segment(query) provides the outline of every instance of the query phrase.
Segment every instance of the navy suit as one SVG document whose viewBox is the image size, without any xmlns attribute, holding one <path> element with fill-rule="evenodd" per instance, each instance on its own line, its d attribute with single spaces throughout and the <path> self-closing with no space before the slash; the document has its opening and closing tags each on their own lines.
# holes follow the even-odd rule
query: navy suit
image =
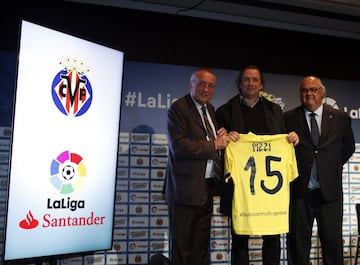
<svg viewBox="0 0 360 265">
<path fill-rule="evenodd" d="M 174 102 L 168 111 L 168 118 L 167 122 L 168 128 L 169 148 L 169 158 L 165 182 L 165 194 L 169 209 L 170 229 L 172 239 L 171 252 L 171 260 L 172 264 L 195 265 L 205 265 L 209 264 L 209 254 L 208 250 L 210 233 L 211 219 L 213 208 L 214 182 L 205 180 L 205 175 L 207 160 L 213 159 L 216 155 L 215 142 L 206 140 L 206 134 L 201 117 L 190 95 L 188 94 Z M 216 128 L 215 113 L 215 108 L 208 102 L 207 107 L 213 122 Z M 198 253 L 192 257 L 191 253 Z"/>
<path fill-rule="evenodd" d="M 351 156 L 355 150 L 355 142 L 353 132 L 351 126 L 351 119 L 345 112 L 335 109 L 328 105 L 324 104 L 321 126 L 321 133 L 318 144 L 315 146 L 312 141 L 311 134 L 308 126 L 303 107 L 301 106 L 284 113 L 285 126 L 291 131 L 295 131 L 299 135 L 300 142 L 295 148 L 297 159 L 299 175 L 291 184 L 290 231 L 287 242 L 288 246 L 288 261 L 290 265 L 296 264 L 297 265 L 309 264 L 309 257 L 311 245 L 311 235 L 314 219 L 317 220 L 318 228 L 322 249 L 322 253 L 324 264 L 331 265 L 343 265 L 342 226 L 343 208 L 342 173 L 343 166 Z M 320 190 L 311 191 L 308 187 L 311 169 L 314 159 L 316 160 L 318 181 L 320 185 Z"/>
</svg>

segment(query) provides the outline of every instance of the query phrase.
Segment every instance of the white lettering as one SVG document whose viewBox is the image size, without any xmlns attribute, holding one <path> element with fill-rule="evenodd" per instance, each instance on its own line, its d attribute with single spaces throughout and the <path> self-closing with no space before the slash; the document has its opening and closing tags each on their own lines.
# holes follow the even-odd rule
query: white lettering
<svg viewBox="0 0 360 265">
<path fill-rule="evenodd" d="M 142 101 L 142 92 L 139 92 L 138 95 L 138 107 L 146 107 L 146 104 L 145 103 L 141 103 Z"/>
<path fill-rule="evenodd" d="M 177 98 L 171 98 L 171 95 L 169 94 L 166 95 L 166 99 L 164 99 L 162 94 L 160 93 L 159 93 L 155 96 L 157 97 L 151 96 L 144 98 L 142 92 L 138 92 L 137 97 L 137 102 L 138 102 L 137 106 L 141 108 L 152 108 L 165 109 L 170 107 L 173 102 L 177 100 Z M 128 93 L 129 97 L 131 96 L 131 99 L 136 98 L 136 96 L 134 96 L 134 92 L 132 93 Z M 133 106 L 130 104 L 130 100 L 129 98 L 127 104 Z M 132 101 L 131 101 L 132 104 L 134 102 Z"/>
</svg>

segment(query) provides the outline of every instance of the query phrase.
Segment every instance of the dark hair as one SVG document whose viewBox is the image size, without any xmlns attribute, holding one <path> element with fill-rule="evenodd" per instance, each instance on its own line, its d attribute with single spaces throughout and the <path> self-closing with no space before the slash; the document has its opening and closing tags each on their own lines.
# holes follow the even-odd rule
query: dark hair
<svg viewBox="0 0 360 265">
<path fill-rule="evenodd" d="M 246 66 L 240 73 L 236 81 L 237 86 L 240 90 L 240 84 L 243 76 L 243 72 L 248 69 L 253 69 L 258 71 L 260 75 L 260 79 L 263 86 L 265 85 L 265 79 L 264 79 L 262 71 L 259 68 L 259 67 L 252 65 L 248 66 Z"/>
</svg>

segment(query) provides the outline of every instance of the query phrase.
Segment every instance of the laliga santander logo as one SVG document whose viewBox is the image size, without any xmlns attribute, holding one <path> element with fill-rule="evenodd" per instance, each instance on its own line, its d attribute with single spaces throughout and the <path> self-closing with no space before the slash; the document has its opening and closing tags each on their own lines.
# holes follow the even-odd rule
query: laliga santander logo
<svg viewBox="0 0 360 265">
<path fill-rule="evenodd" d="M 80 189 L 85 181 L 86 173 L 86 169 L 85 165 L 81 156 L 75 153 L 70 153 L 69 151 L 65 151 L 60 154 L 52 162 L 50 168 L 51 177 L 50 175 L 50 181 L 55 188 L 59 190 L 60 194 L 68 194 Z"/>
<path fill-rule="evenodd" d="M 39 221 L 33 217 L 33 216 L 30 210 L 26 216 L 26 218 L 20 221 L 19 226 L 24 229 L 32 229 L 37 227 L 39 223 Z"/>
<path fill-rule="evenodd" d="M 50 168 L 50 181 L 54 187 L 58 190 L 60 194 L 68 194 L 78 190 L 82 187 L 85 181 L 86 173 L 85 165 L 81 156 L 75 153 L 72 153 L 68 151 L 64 151 L 58 155 L 54 160 L 53 158 Z M 54 227 L 73 226 L 93 225 L 104 224 L 105 216 L 100 217 L 96 216 L 92 211 L 90 216 L 82 217 L 71 217 L 61 218 L 52 217 L 50 213 L 44 214 L 42 218 L 43 221 L 42 228 Z M 68 209 L 71 211 L 75 211 L 79 208 L 85 208 L 85 200 L 71 200 L 69 196 L 67 199 L 56 200 L 52 201 L 49 197 L 47 203 L 47 209 L 57 210 L 62 209 Z M 19 227 L 26 230 L 34 229 L 39 226 L 39 221 L 34 216 L 30 210 L 29 210 L 25 218 L 19 222 Z"/>
<path fill-rule="evenodd" d="M 83 115 L 89 108 L 91 104 L 92 100 L 92 90 L 90 82 L 85 74 L 85 73 L 90 71 L 89 67 L 85 67 L 83 61 L 78 61 L 75 57 L 72 61 L 69 57 L 64 61 L 59 61 L 63 68 L 55 77 L 52 84 L 52 97 L 55 104 L 58 109 L 64 114 L 70 117 L 77 117 Z"/>
</svg>

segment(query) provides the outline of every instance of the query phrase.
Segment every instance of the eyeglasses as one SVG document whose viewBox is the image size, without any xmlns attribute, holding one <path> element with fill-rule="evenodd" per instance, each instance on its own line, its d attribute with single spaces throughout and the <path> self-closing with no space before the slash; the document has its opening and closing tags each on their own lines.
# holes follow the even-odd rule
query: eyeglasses
<svg viewBox="0 0 360 265">
<path fill-rule="evenodd" d="M 322 88 L 312 87 L 310 88 L 300 88 L 300 92 L 303 94 L 305 94 L 309 92 L 313 94 L 314 94 L 319 90 Z"/>
<path fill-rule="evenodd" d="M 202 87 L 200 88 L 205 88 L 206 86 L 211 89 L 212 89 L 216 86 L 215 85 L 214 83 L 210 83 L 203 81 L 198 81 L 197 86 Z"/>
</svg>

